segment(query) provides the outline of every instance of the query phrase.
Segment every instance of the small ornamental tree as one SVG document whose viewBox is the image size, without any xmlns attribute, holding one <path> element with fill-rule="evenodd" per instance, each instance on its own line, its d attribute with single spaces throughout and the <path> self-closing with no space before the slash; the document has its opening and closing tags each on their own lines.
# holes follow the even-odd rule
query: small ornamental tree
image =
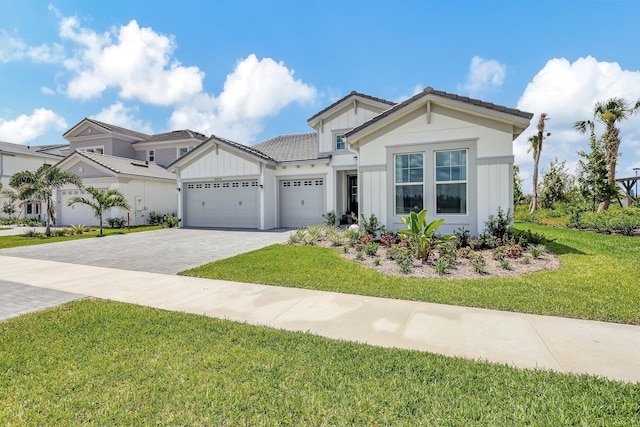
<svg viewBox="0 0 640 427">
<path fill-rule="evenodd" d="M 99 219 L 100 235 L 103 235 L 103 217 L 104 213 L 109 211 L 114 208 L 121 208 L 127 210 L 131 209 L 124 195 L 117 189 L 111 189 L 105 192 L 102 191 L 93 187 L 87 187 L 86 190 L 92 197 L 92 199 L 76 196 L 68 200 L 68 206 L 78 203 L 84 204 L 90 207 L 93 211 L 95 217 Z"/>
<path fill-rule="evenodd" d="M 53 202 L 54 193 L 64 185 L 71 184 L 81 188 L 81 178 L 76 174 L 62 170 L 54 166 L 45 164 L 39 167 L 35 172 L 27 170 L 15 173 L 10 179 L 10 185 L 16 189 L 19 200 L 26 200 L 31 198 L 38 199 L 46 204 L 46 236 L 51 236 L 50 224 L 55 212 Z"/>
<path fill-rule="evenodd" d="M 544 173 L 543 180 L 539 193 L 540 193 L 540 204 L 546 208 L 553 208 L 553 206 L 556 202 L 565 201 L 570 190 L 570 188 L 573 182 L 573 177 L 567 172 L 566 165 L 566 161 L 560 162 L 556 157 L 554 161 L 550 162 L 550 167 L 548 172 Z"/>
<path fill-rule="evenodd" d="M 605 146 L 602 138 L 598 139 L 591 133 L 590 152 L 581 151 L 577 153 L 583 158 L 579 160 L 579 166 L 580 170 L 578 178 L 580 193 L 585 200 L 590 203 L 593 211 L 595 211 L 597 206 L 614 197 L 618 190 L 612 185 L 608 179 L 607 158 Z"/>
</svg>

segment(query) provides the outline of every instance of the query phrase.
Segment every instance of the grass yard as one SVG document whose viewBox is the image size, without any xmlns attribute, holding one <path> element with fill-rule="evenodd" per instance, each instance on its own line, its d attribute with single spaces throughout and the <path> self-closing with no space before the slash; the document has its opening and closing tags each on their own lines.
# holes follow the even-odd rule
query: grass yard
<svg viewBox="0 0 640 427">
<path fill-rule="evenodd" d="M 524 370 L 406 350 L 386 349 L 203 317 L 105 301 L 83 300 L 0 323 L 0 425 L 445 425 L 549 425 L 592 425 L 627 426 L 640 424 L 640 384 L 621 384 L 593 377 Z"/>
<path fill-rule="evenodd" d="M 640 324 L 640 238 L 606 235 L 574 230 L 560 229 L 520 222 L 516 228 L 545 234 L 547 238 L 556 240 L 548 245 L 559 257 L 563 265 L 560 270 L 540 272 L 516 277 L 466 280 L 420 279 L 386 276 L 342 259 L 337 249 L 308 246 L 276 245 L 188 270 L 180 274 L 219 279 L 312 289 L 468 306 L 634 324 Z"/>
<path fill-rule="evenodd" d="M 91 228 L 92 231 L 77 235 L 42 237 L 27 237 L 22 235 L 6 236 L 0 236 L 0 249 L 49 243 L 89 238 L 99 237 L 99 228 Z M 124 234 L 136 232 L 141 232 L 154 230 L 163 228 L 161 226 L 139 226 L 131 227 L 130 232 L 126 229 L 117 229 L 103 228 L 103 236 L 107 236 L 117 234 Z"/>
</svg>

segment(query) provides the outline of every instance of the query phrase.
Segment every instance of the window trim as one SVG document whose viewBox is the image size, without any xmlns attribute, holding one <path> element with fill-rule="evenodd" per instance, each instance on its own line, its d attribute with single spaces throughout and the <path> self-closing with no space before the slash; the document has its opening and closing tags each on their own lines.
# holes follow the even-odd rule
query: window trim
<svg viewBox="0 0 640 427">
<path fill-rule="evenodd" d="M 468 215 L 469 209 L 469 148 L 451 148 L 447 149 L 433 150 L 433 183 L 434 205 L 434 210 L 435 214 L 440 216 L 445 215 L 465 216 Z M 465 152 L 465 180 L 459 180 L 437 181 L 437 157 L 438 153 L 444 153 L 446 152 L 450 153 L 455 152 Z M 452 184 L 465 184 L 465 201 L 464 212 L 438 212 L 438 185 L 449 185 Z"/>
<path fill-rule="evenodd" d="M 92 146 L 82 147 L 78 148 L 79 151 L 83 151 L 90 152 L 98 154 L 104 154 L 104 145 L 99 145 L 101 146 Z"/>
<path fill-rule="evenodd" d="M 155 154 L 155 149 L 148 149 L 147 152 L 147 161 L 154 162 L 155 162 L 156 152 Z"/>
</svg>

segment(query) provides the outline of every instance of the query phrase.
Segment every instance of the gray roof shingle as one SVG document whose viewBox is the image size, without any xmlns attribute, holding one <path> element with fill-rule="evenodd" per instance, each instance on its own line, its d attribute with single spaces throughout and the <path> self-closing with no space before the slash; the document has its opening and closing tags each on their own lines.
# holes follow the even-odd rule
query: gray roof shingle
<svg viewBox="0 0 640 427">
<path fill-rule="evenodd" d="M 187 130 L 179 130 L 157 134 L 152 135 L 148 140 L 135 142 L 138 144 L 142 144 L 155 142 L 176 141 L 194 139 L 201 141 L 203 141 L 208 138 L 200 133 L 186 129 Z"/>
<path fill-rule="evenodd" d="M 45 158 L 58 158 L 61 157 L 53 154 L 45 153 L 40 153 L 43 147 L 39 146 L 30 146 L 0 141 L 0 152 L 14 154 L 19 154 Z"/>
<path fill-rule="evenodd" d="M 307 133 L 302 133 L 276 136 L 255 145 L 252 148 L 265 154 L 279 162 L 290 161 L 315 160 L 319 158 L 318 147 L 318 136 L 316 132 L 309 132 Z"/>
<path fill-rule="evenodd" d="M 112 132 L 116 132 L 130 136 L 142 140 L 147 140 L 151 137 L 150 135 L 128 129 L 114 125 L 106 123 L 93 119 L 89 118 L 85 118 L 80 122 L 62 135 L 67 138 L 68 133 L 85 120 L 90 122 L 104 129 Z"/>
<path fill-rule="evenodd" d="M 79 155 L 88 159 L 116 173 L 120 174 L 163 179 L 175 180 L 176 176 L 163 167 L 152 162 L 148 162 L 132 159 L 112 156 L 84 151 L 75 151 L 75 154 Z"/>
</svg>

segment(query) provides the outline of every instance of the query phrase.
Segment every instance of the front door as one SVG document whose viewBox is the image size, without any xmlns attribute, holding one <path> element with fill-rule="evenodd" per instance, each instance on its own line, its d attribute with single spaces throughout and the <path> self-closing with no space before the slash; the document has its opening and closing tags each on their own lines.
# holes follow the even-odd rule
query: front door
<svg viewBox="0 0 640 427">
<path fill-rule="evenodd" d="M 347 177 L 348 185 L 348 203 L 349 213 L 355 213 L 357 217 L 359 213 L 358 210 L 358 188 L 357 175 L 350 175 Z"/>
</svg>

